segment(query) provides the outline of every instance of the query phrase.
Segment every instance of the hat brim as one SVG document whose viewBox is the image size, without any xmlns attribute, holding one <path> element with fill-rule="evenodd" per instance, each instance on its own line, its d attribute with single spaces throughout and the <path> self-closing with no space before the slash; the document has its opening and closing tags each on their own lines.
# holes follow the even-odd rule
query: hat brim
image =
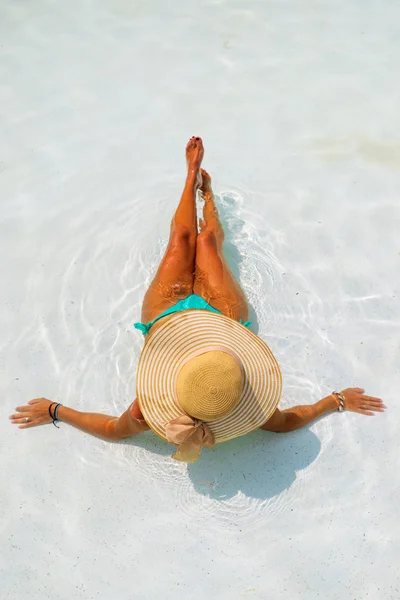
<svg viewBox="0 0 400 600">
<path fill-rule="evenodd" d="M 244 371 L 244 383 L 241 398 L 238 404 L 230 414 L 218 420 L 207 423 L 217 443 L 244 435 L 260 427 L 271 417 L 281 399 L 282 379 L 279 366 L 272 352 L 264 341 L 244 326 L 230 318 L 203 310 L 187 310 L 175 314 L 152 334 L 145 345 L 140 357 L 136 379 L 137 397 L 142 414 L 148 425 L 158 436 L 167 441 L 165 429 L 167 423 L 185 413 L 177 403 L 175 395 L 176 380 L 182 364 L 187 356 L 204 348 L 214 347 L 226 347 L 236 354 L 241 361 Z"/>
</svg>

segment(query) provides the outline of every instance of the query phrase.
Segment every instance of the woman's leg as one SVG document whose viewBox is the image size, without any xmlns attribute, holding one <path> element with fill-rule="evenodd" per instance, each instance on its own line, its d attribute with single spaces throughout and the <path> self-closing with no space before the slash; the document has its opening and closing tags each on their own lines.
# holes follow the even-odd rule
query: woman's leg
<svg viewBox="0 0 400 600">
<path fill-rule="evenodd" d="M 202 190 L 204 197 L 203 219 L 201 223 L 201 230 L 197 238 L 195 265 L 194 293 L 204 298 L 210 305 L 219 310 L 225 315 L 236 320 L 241 319 L 245 322 L 248 318 L 248 306 L 244 292 L 230 270 L 223 253 L 224 232 L 218 216 L 218 212 L 215 205 L 213 192 L 211 186 L 211 179 L 207 172 L 202 169 Z"/>
<path fill-rule="evenodd" d="M 196 205 L 196 191 L 201 184 L 200 166 L 204 155 L 204 150 L 201 138 L 193 136 L 189 141 L 186 148 L 186 155 L 188 171 L 185 186 L 178 206 L 171 223 L 171 232 L 168 247 L 157 272 L 145 295 L 142 307 L 142 322 L 146 323 L 153 320 L 162 312 L 178 301 L 185 298 L 193 292 L 194 272 L 194 262 L 198 230 L 197 226 Z"/>
</svg>

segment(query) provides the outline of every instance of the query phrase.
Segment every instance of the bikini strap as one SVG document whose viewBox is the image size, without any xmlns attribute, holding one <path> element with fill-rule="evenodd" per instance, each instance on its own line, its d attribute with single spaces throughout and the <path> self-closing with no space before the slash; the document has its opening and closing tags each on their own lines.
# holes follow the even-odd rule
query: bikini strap
<svg viewBox="0 0 400 600">
<path fill-rule="evenodd" d="M 148 333 L 153 323 L 151 322 L 145 324 L 138 322 L 136 323 L 134 323 L 134 328 L 135 328 L 142 332 L 145 337 Z"/>
<path fill-rule="evenodd" d="M 252 323 L 251 321 L 245 321 L 244 323 L 242 319 L 239 319 L 239 323 L 246 327 L 250 327 Z"/>
</svg>

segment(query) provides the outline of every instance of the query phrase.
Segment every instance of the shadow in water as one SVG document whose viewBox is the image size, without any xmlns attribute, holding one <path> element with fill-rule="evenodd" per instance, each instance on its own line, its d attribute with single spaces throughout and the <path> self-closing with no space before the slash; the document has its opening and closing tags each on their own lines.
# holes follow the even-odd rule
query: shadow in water
<svg viewBox="0 0 400 600">
<path fill-rule="evenodd" d="M 318 456 L 321 446 L 319 439 L 310 429 L 285 434 L 276 434 L 262 431 L 258 431 L 218 445 L 211 449 L 203 449 L 201 456 L 197 463 L 188 465 L 188 474 L 196 491 L 200 494 L 215 499 L 224 500 L 234 497 L 239 492 L 250 498 L 268 499 L 288 489 L 296 479 L 297 473 L 311 464 Z M 124 442 L 162 456 L 170 456 L 174 451 L 173 446 L 164 442 L 149 431 L 139 437 Z"/>
<path fill-rule="evenodd" d="M 247 497 L 263 499 L 268 499 L 289 488 L 295 480 L 297 472 L 310 465 L 317 457 L 321 448 L 319 440 L 309 429 L 284 435 L 259 431 L 219 445 L 208 451 L 204 451 L 199 461 L 188 466 L 188 473 L 197 492 L 215 499 L 228 499 L 241 492 Z"/>
<path fill-rule="evenodd" d="M 242 256 L 238 249 L 237 245 L 238 239 L 243 237 L 246 222 L 236 214 L 237 208 L 237 201 L 228 194 L 224 194 L 223 196 L 217 197 L 217 206 L 220 220 L 225 233 L 225 238 L 223 248 L 225 257 L 234 276 L 239 282 L 241 281 L 240 272 L 240 266 L 243 261 Z M 249 310 L 249 319 L 251 322 L 251 330 L 257 334 L 259 330 L 259 327 L 256 313 L 250 302 L 248 302 Z"/>
<path fill-rule="evenodd" d="M 117 444 L 134 446 L 138 448 L 141 448 L 152 454 L 154 454 L 167 457 L 173 455 L 174 447 L 161 439 L 155 434 L 151 431 L 147 431 L 136 436 L 116 442 Z"/>
</svg>

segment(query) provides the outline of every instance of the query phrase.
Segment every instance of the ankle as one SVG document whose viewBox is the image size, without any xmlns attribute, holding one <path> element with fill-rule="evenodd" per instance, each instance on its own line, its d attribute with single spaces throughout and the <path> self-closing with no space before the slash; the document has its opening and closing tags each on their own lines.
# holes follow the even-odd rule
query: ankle
<svg viewBox="0 0 400 600">
<path fill-rule="evenodd" d="M 197 178 L 199 171 L 198 167 L 197 167 L 194 165 L 188 165 L 187 179 L 188 178 Z"/>
</svg>

